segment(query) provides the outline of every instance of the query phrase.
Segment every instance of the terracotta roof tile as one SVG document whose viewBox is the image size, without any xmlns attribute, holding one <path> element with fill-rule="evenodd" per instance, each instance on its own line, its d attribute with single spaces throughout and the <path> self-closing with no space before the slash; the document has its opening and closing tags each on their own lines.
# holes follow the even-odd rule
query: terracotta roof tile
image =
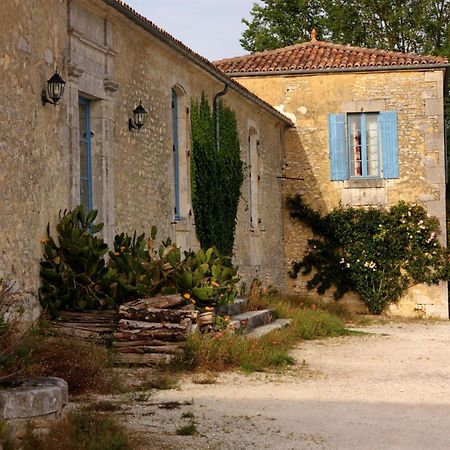
<svg viewBox="0 0 450 450">
<path fill-rule="evenodd" d="M 314 35 L 311 41 L 283 48 L 226 59 L 214 62 L 216 67 L 228 74 L 275 71 L 320 70 L 345 68 L 346 69 L 357 68 L 361 70 L 372 67 L 384 67 L 392 69 L 401 66 L 415 66 L 424 64 L 439 65 L 445 65 L 449 62 L 446 57 L 432 56 L 427 56 L 375 49 L 362 48 L 330 43 L 322 41 L 318 41 Z"/>
</svg>

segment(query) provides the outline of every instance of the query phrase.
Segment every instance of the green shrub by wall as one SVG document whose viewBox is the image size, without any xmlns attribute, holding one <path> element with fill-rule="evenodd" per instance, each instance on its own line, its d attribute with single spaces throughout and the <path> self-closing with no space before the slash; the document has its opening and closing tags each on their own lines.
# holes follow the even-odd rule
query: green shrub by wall
<svg viewBox="0 0 450 450">
<path fill-rule="evenodd" d="M 236 118 L 234 112 L 219 102 L 218 109 L 220 127 L 219 132 L 219 149 L 216 148 L 215 135 L 215 118 L 213 114 L 207 97 L 203 94 L 200 101 L 193 101 L 191 112 L 191 129 L 192 149 L 191 166 L 192 200 L 198 239 L 202 248 L 217 247 L 222 254 L 231 255 L 233 249 L 240 192 L 244 177 L 243 170 L 243 163 L 240 157 L 240 149 Z"/>
<path fill-rule="evenodd" d="M 429 216 L 420 205 L 401 203 L 387 210 L 372 208 L 338 208 L 326 215 L 318 213 L 304 203 L 300 196 L 288 199 L 291 216 L 302 221 L 312 229 L 316 237 L 308 241 L 309 247 L 302 259 L 294 263 L 290 275 L 295 279 L 300 272 L 306 275 L 316 271 L 306 286 L 310 289 L 316 288 L 321 295 L 330 287 L 335 287 L 335 299 L 342 297 L 346 291 L 352 290 L 358 293 L 367 305 L 371 313 L 380 314 L 389 303 L 398 301 L 408 288 L 419 283 L 435 284 L 449 278 L 449 253 L 438 243 L 439 223 L 437 219 Z"/>
</svg>

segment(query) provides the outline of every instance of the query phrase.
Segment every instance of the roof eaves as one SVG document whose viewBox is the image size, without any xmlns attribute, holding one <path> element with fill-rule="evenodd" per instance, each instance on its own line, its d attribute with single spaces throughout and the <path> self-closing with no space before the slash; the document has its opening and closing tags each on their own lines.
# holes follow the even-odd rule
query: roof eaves
<svg viewBox="0 0 450 450">
<path fill-rule="evenodd" d="M 232 89 L 236 91 L 252 102 L 257 104 L 265 110 L 290 126 L 294 125 L 292 121 L 269 104 L 232 79 L 226 74 L 216 67 L 208 60 L 195 52 L 183 43 L 175 38 L 167 32 L 137 12 L 128 5 L 120 0 L 102 0 L 106 4 L 110 6 L 158 39 L 177 51 L 213 76 L 220 81 L 226 84 Z"/>
<path fill-rule="evenodd" d="M 417 63 L 419 64 L 401 65 L 358 66 L 356 67 L 336 67 L 312 69 L 294 69 L 266 72 L 267 71 L 231 72 L 227 73 L 228 76 L 233 78 L 242 77 L 267 76 L 294 75 L 306 75 L 351 72 L 372 72 L 395 71 L 415 71 L 437 69 L 446 69 L 450 68 L 450 63 Z"/>
</svg>

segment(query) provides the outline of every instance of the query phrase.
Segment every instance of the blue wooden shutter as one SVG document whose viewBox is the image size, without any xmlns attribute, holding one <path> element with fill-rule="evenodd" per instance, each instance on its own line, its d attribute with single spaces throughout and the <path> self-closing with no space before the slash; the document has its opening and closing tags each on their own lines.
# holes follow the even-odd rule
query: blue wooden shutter
<svg viewBox="0 0 450 450">
<path fill-rule="evenodd" d="M 347 171 L 346 143 L 345 132 L 345 114 L 342 113 L 338 114 L 329 114 L 329 138 L 330 156 L 331 180 L 338 181 L 346 180 L 348 178 Z"/>
<path fill-rule="evenodd" d="M 393 178 L 399 178 L 398 144 L 398 138 L 397 134 L 398 126 L 397 112 L 381 112 L 380 115 L 379 120 L 381 135 L 381 145 L 383 165 L 383 177 L 388 179 Z"/>
</svg>

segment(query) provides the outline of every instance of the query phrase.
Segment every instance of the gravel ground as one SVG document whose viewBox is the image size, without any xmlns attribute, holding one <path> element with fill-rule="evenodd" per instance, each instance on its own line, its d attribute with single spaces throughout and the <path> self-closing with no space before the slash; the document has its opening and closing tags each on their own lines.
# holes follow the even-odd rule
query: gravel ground
<svg viewBox="0 0 450 450">
<path fill-rule="evenodd" d="M 292 352 L 298 365 L 284 374 L 256 374 L 248 375 L 237 373 L 221 374 L 214 384 L 202 385 L 193 383 L 189 377 L 183 379 L 178 389 L 147 394 L 134 394 L 126 400 L 119 417 L 144 437 L 144 449 L 359 449 L 446 449 L 450 449 L 450 322 L 421 322 L 417 323 L 394 323 L 365 327 L 364 332 L 372 334 L 360 336 L 350 336 L 302 343 Z M 195 436 L 176 436 L 176 430 L 194 420 L 199 433 Z M 194 419 L 182 417 L 183 413 L 193 414 Z M 180 406 L 166 402 L 181 402 Z"/>
</svg>

